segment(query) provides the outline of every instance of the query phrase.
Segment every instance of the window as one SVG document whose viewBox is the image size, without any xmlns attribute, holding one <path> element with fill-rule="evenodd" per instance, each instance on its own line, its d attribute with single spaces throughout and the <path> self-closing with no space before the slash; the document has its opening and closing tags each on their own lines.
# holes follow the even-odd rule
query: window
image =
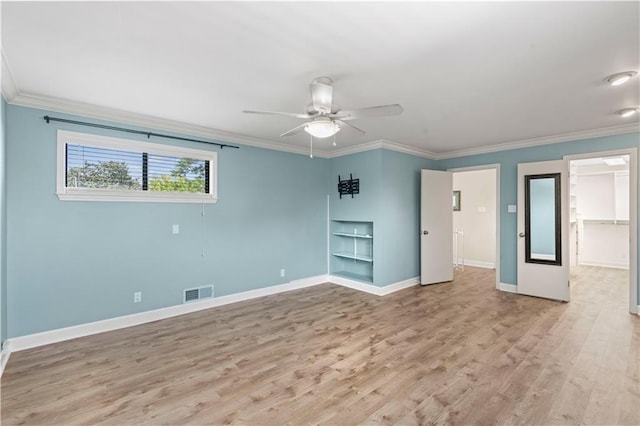
<svg viewBox="0 0 640 426">
<path fill-rule="evenodd" d="M 108 201 L 200 202 L 217 202 L 216 177 L 217 156 L 215 152 L 93 135 L 58 130 L 58 151 L 57 196 L 63 200 Z"/>
</svg>

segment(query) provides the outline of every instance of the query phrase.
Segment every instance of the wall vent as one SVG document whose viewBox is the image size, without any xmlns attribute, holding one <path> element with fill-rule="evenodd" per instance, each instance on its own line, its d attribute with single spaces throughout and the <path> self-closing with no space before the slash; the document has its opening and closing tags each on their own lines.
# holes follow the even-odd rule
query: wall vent
<svg viewBox="0 0 640 426">
<path fill-rule="evenodd" d="M 209 285 L 211 286 L 207 286 L 196 288 L 185 289 L 184 292 L 183 303 L 192 302 L 204 299 L 211 298 L 214 296 L 214 292 L 213 285 Z"/>
</svg>

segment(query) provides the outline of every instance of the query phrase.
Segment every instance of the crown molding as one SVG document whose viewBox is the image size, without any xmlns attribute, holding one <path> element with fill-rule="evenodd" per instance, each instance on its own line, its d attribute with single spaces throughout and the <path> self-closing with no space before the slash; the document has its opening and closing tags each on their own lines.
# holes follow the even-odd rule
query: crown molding
<svg viewBox="0 0 640 426">
<path fill-rule="evenodd" d="M 436 160 L 437 154 L 431 151 L 414 147 L 413 146 L 409 146 L 391 141 L 387 140 L 382 140 L 382 148 L 412 155 L 429 159 Z"/>
<path fill-rule="evenodd" d="M 182 134 L 197 136 L 221 142 L 225 142 L 303 155 L 310 155 L 307 146 L 297 146 L 220 130 L 198 125 L 105 107 L 76 101 L 19 92 L 3 50 L 0 49 L 2 62 L 2 93 L 9 104 L 75 115 L 102 120 L 111 121 Z M 515 141 L 474 148 L 449 151 L 437 153 L 427 150 L 383 139 L 330 151 L 314 148 L 314 156 L 321 158 L 334 158 L 377 149 L 385 149 L 434 160 L 438 160 L 504 151 L 577 140 L 640 132 L 640 123 L 636 122 L 628 124 Z"/>
<path fill-rule="evenodd" d="M 432 152 L 414 147 L 401 144 L 383 139 L 344 148 L 338 149 L 327 154 L 327 158 L 334 158 L 377 149 L 385 149 L 430 159 L 435 159 L 436 154 Z"/>
<path fill-rule="evenodd" d="M 33 108 L 62 113 L 78 115 L 84 117 L 110 121 L 182 134 L 202 137 L 221 142 L 233 143 L 260 148 L 275 150 L 304 155 L 308 155 L 308 148 L 295 146 L 214 129 L 198 125 L 136 113 L 69 100 L 17 92 L 12 96 L 5 96 L 8 102 L 13 105 Z M 324 150 L 314 149 L 314 156 L 327 158 L 328 152 Z"/>
<path fill-rule="evenodd" d="M 476 148 L 451 151 L 435 154 L 435 160 L 447 159 L 509 150 L 525 148 L 558 143 L 572 141 L 623 134 L 640 132 L 640 123 L 636 122 L 628 124 L 567 133 L 563 134 L 541 137 L 492 145 Z"/>
<path fill-rule="evenodd" d="M 3 49 L 0 48 L 1 63 L 1 88 L 2 94 L 8 102 L 17 96 L 18 90 L 13 77 L 13 74 L 10 68 Z"/>
</svg>

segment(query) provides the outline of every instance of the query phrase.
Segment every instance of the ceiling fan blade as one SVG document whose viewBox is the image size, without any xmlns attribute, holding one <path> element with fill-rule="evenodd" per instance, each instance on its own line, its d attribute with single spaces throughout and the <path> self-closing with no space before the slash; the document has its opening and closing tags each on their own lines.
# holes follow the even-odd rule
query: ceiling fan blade
<svg viewBox="0 0 640 426">
<path fill-rule="evenodd" d="M 361 134 L 361 135 L 366 133 L 365 131 L 349 123 L 345 122 L 341 120 L 334 120 L 340 127 L 349 128 L 354 130 Z"/>
<path fill-rule="evenodd" d="M 389 105 L 385 105 L 362 108 L 353 110 L 339 111 L 338 113 L 330 115 L 331 118 L 336 118 L 342 120 L 350 120 L 362 118 L 379 117 L 395 115 L 399 115 L 403 112 L 403 108 L 398 104 L 393 104 Z"/>
<path fill-rule="evenodd" d="M 293 113 L 285 112 L 265 111 L 244 110 L 241 112 L 250 114 L 271 115 L 279 115 L 288 116 L 305 119 L 311 118 L 312 117 L 308 114 L 304 113 Z"/>
<path fill-rule="evenodd" d="M 318 82 L 315 79 L 310 85 L 313 106 L 315 110 L 323 114 L 327 114 L 331 113 L 332 105 L 332 99 L 333 87 L 329 85 Z"/>
<path fill-rule="evenodd" d="M 309 124 L 306 122 L 302 124 L 297 126 L 294 128 L 280 135 L 281 137 L 290 136 L 299 133 L 303 131 L 305 126 L 306 126 Z"/>
</svg>

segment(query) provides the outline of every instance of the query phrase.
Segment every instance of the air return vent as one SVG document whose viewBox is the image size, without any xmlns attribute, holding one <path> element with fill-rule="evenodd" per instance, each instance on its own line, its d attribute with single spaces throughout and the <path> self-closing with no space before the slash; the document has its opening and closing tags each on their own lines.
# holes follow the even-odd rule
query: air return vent
<svg viewBox="0 0 640 426">
<path fill-rule="evenodd" d="M 184 292 L 184 303 L 196 301 L 208 298 L 213 298 L 214 293 L 212 284 L 211 286 L 206 286 L 197 288 L 185 289 Z"/>
</svg>

